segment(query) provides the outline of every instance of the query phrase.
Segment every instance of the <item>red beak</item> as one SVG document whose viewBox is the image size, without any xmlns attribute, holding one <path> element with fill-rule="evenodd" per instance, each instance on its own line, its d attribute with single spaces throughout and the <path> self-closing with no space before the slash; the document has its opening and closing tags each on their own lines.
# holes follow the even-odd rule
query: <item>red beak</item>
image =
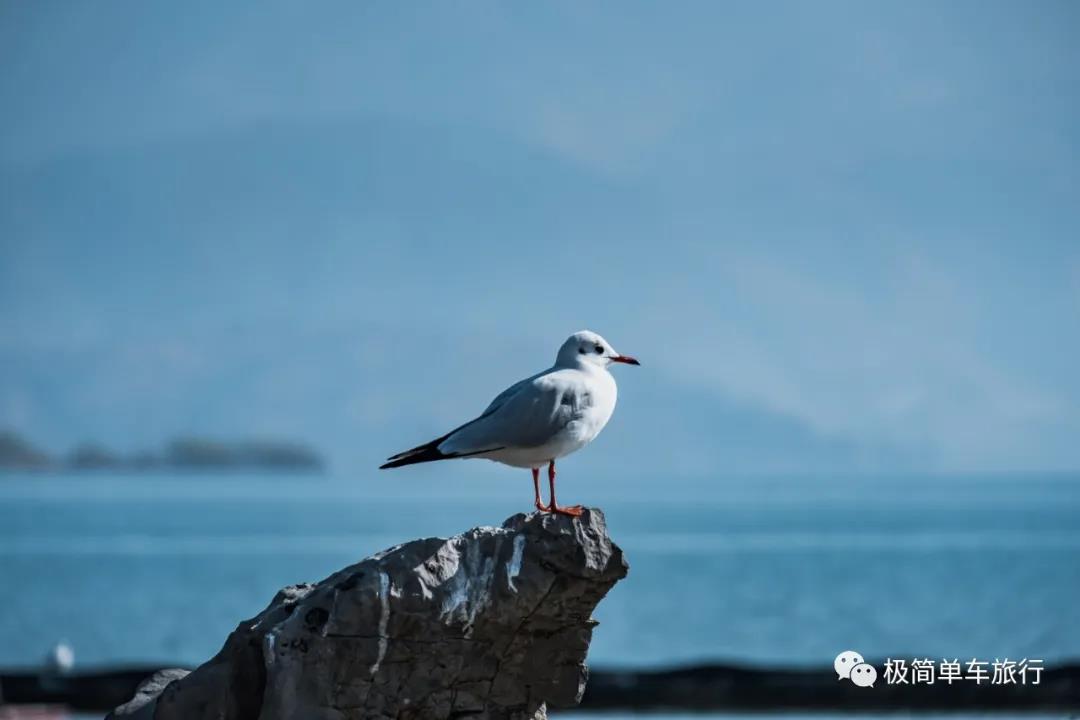
<svg viewBox="0 0 1080 720">
<path fill-rule="evenodd" d="M 640 362 L 634 358 L 629 356 L 621 355 L 617 355 L 610 357 L 613 362 L 623 363 L 631 365 L 639 366 Z"/>
</svg>

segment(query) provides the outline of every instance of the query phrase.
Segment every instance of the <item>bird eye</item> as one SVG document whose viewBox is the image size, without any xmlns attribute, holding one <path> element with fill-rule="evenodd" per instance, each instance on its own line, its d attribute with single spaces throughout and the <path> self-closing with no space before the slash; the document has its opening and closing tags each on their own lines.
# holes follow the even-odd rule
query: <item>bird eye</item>
<svg viewBox="0 0 1080 720">
<path fill-rule="evenodd" d="M 580 347 L 579 350 L 579 354 L 585 354 L 586 351 L 584 347 Z"/>
<path fill-rule="evenodd" d="M 604 350 L 603 346 L 599 345 L 594 346 L 594 351 L 598 354 L 602 354 Z"/>
</svg>

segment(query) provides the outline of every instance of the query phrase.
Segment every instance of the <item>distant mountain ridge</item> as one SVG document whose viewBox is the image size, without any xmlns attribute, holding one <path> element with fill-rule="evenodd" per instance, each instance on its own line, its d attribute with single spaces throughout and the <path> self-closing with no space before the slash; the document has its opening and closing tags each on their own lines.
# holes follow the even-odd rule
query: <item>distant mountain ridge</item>
<svg viewBox="0 0 1080 720">
<path fill-rule="evenodd" d="M 661 370 L 669 347 L 639 347 L 657 331 L 629 309 L 546 307 L 523 328 L 516 321 L 519 278 L 498 267 L 609 266 L 604 246 L 581 242 L 582 237 L 638 239 L 620 246 L 619 257 L 652 257 L 656 247 L 641 239 L 664 234 L 648 210 L 655 200 L 631 183 L 603 176 L 508 135 L 369 116 L 362 121 L 326 124 L 280 123 L 107 151 L 76 152 L 24 170 L 0 169 L 9 194 L 0 202 L 43 219 L 21 246 L 65 255 L 67 266 L 39 265 L 36 254 L 0 293 L 11 304 L 0 349 L 0 423 L 54 447 L 72 447 L 88 436 L 119 448 L 148 447 L 160 438 L 199 432 L 222 438 L 249 431 L 263 436 L 315 438 L 341 468 L 374 468 L 391 451 L 435 437 L 478 413 L 506 385 L 550 365 L 555 347 L 568 333 L 590 323 L 619 347 L 643 356 L 646 371 L 620 377 L 620 407 L 594 449 L 573 456 L 574 466 L 605 472 L 898 469 L 925 459 L 909 449 L 884 448 L 857 438 L 827 436 L 801 418 Z M 53 239 L 74 236 L 87 242 L 70 248 Z M 609 267 L 597 281 L 610 284 L 618 277 Z M 100 462 L 90 447 L 79 462 Z M 53 212 L 57 196 L 65 198 L 64 213 Z M 317 238 L 301 249 L 298 238 Z"/>
</svg>

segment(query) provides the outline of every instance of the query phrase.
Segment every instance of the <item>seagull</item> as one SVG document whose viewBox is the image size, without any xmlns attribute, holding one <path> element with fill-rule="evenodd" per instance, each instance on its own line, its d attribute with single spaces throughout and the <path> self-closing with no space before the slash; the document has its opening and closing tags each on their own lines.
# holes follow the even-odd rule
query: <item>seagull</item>
<svg viewBox="0 0 1080 720">
<path fill-rule="evenodd" d="M 515 467 L 530 468 L 532 475 L 537 510 L 576 517 L 584 511 L 580 505 L 559 507 L 555 495 L 555 461 L 584 447 L 596 437 L 609 421 L 616 405 L 617 386 L 608 369 L 613 363 L 641 365 L 635 358 L 617 353 L 605 339 L 595 332 L 584 330 L 573 334 L 561 345 L 553 367 L 514 384 L 498 395 L 478 417 L 427 443 L 391 456 L 381 469 L 455 458 L 484 458 Z M 547 464 L 551 503 L 545 506 L 541 500 L 539 472 Z"/>
</svg>

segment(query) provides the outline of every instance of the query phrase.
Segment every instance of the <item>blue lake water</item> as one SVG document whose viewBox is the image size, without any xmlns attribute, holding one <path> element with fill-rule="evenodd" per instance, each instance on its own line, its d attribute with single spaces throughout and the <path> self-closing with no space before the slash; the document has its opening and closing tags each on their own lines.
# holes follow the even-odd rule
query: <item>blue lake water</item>
<svg viewBox="0 0 1080 720">
<path fill-rule="evenodd" d="M 641 666 L 709 659 L 825 666 L 843 649 L 855 649 L 867 657 L 1042 658 L 1047 664 L 1080 655 L 1080 477 L 981 477 L 752 479 L 670 482 L 653 489 L 643 479 L 560 483 L 560 500 L 603 506 L 612 535 L 627 553 L 632 572 L 599 606 L 590 661 L 597 665 Z M 387 483 L 345 478 L 138 476 L 0 476 L 0 580 L 5 606 L 0 616 L 0 666 L 36 663 L 57 639 L 73 644 L 79 665 L 131 661 L 196 664 L 212 655 L 239 620 L 258 613 L 282 585 L 320 578 L 377 550 L 414 537 L 451 534 L 529 509 L 532 490 L 526 474 L 515 483 L 502 474 L 484 472 L 472 482 L 442 483 L 427 476 Z"/>
</svg>

